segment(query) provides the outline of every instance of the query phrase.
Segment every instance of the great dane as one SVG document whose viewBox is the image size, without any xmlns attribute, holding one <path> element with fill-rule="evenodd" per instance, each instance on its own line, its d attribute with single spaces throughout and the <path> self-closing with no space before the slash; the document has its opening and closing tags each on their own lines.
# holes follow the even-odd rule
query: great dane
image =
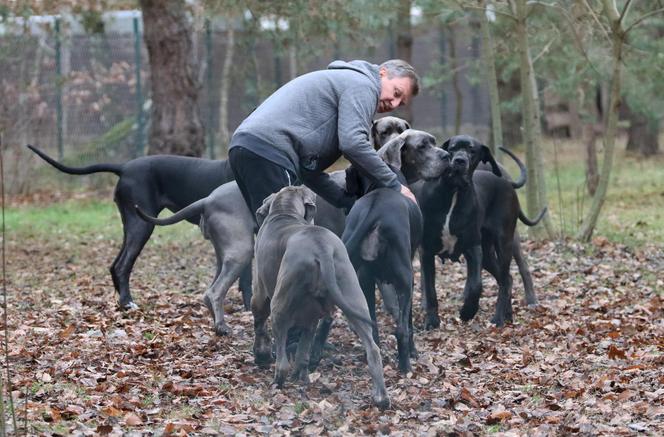
<svg viewBox="0 0 664 437">
<path fill-rule="evenodd" d="M 422 219 L 418 206 L 413 202 L 393 189 L 372 187 L 371 180 L 362 176 L 351 167 L 346 174 L 347 191 L 353 194 L 356 190 L 364 195 L 356 201 L 347 218 L 342 239 L 358 275 L 374 324 L 374 340 L 378 338 L 375 310 L 375 287 L 378 283 L 384 303 L 396 325 L 395 334 L 397 339 L 399 370 L 405 374 L 411 370 L 410 358 L 416 355 L 412 329 L 412 293 L 413 281 L 412 258 L 420 242 L 422 231 Z M 439 177 L 449 163 L 448 152 L 436 147 L 434 137 L 424 131 L 407 130 L 378 150 L 379 155 L 401 177 L 404 184 L 419 180 Z M 320 359 L 320 352 L 331 322 L 329 318 L 321 323 L 312 357 L 314 364 Z"/>
<path fill-rule="evenodd" d="M 390 402 L 385 388 L 380 350 L 373 340 L 371 333 L 372 325 L 368 307 L 345 248 L 339 238 L 327 229 L 313 225 L 315 206 L 315 194 L 305 187 L 285 187 L 279 192 L 268 197 L 257 211 L 257 218 L 260 226 L 255 245 L 256 269 L 255 293 L 252 298 L 255 334 L 254 351 L 256 363 L 262 365 L 272 362 L 270 340 L 267 329 L 267 318 L 271 317 L 276 350 L 275 382 L 280 388 L 285 381 L 289 368 L 286 347 L 289 328 L 294 327 L 300 328 L 300 337 L 295 357 L 294 378 L 303 382 L 308 382 L 308 369 L 310 349 L 316 324 L 321 316 L 329 314 L 335 306 L 340 308 L 365 347 L 369 370 L 374 384 L 373 401 L 381 408 L 387 408 Z"/>
<path fill-rule="evenodd" d="M 481 161 L 489 163 L 496 173 L 501 173 L 487 146 L 468 136 L 461 135 L 450 138 L 443 145 L 443 149 L 450 151 L 451 165 L 439 179 L 424 182 L 414 190 L 424 216 L 424 234 L 421 253 L 422 285 L 425 296 L 427 325 L 434 326 L 439 324 L 437 299 L 435 289 L 434 259 L 437 254 L 442 260 L 449 259 L 457 262 L 463 253 L 467 266 L 467 278 L 464 290 L 464 303 L 460 311 L 461 320 L 467 321 L 473 318 L 478 310 L 482 287 L 481 272 L 482 266 L 497 279 L 499 291 L 493 322 L 499 327 L 512 320 L 511 292 L 512 280 L 509 269 L 513 251 L 514 235 L 517 218 L 530 227 L 534 225 L 542 218 L 545 208 L 534 222 L 526 218 L 521 211 L 515 190 L 510 182 L 490 172 L 475 169 Z"/>
<path fill-rule="evenodd" d="M 379 149 L 388 141 L 410 127 L 406 121 L 400 118 L 391 116 L 387 116 L 374 121 L 372 127 L 372 139 L 375 149 Z M 518 231 L 514 231 L 513 256 L 518 268 L 524 286 L 526 303 L 530 306 L 537 306 L 537 298 L 534 291 L 533 282 L 529 267 L 521 247 L 521 240 Z M 500 163 L 496 163 L 503 178 L 511 182 L 513 187 L 517 189 L 525 185 L 527 178 L 525 168 L 522 168 L 518 179 L 514 182 L 506 170 Z M 488 163 L 479 162 L 477 169 L 480 170 L 493 171 L 492 166 Z M 426 325 L 427 329 L 438 327 L 438 325 L 432 326 Z"/>
<path fill-rule="evenodd" d="M 392 116 L 386 116 L 375 120 L 372 124 L 371 133 L 372 142 L 375 149 L 378 150 L 389 141 L 411 127 L 408 122 L 400 118 Z"/>
<path fill-rule="evenodd" d="M 196 217 L 200 217 L 199 225 L 202 233 L 213 245 L 216 257 L 216 272 L 213 281 L 204 294 L 203 301 L 213 317 L 214 330 L 217 335 L 225 335 L 231 333 L 224 317 L 224 301 L 229 289 L 242 273 L 251 270 L 251 262 L 253 257 L 255 224 L 253 214 L 251 214 L 236 182 L 232 181 L 217 188 L 208 196 L 193 203 L 167 218 L 157 218 L 144 212 L 141 205 L 136 205 L 136 211 L 140 217 L 153 225 L 167 226 Z M 322 225 L 338 235 L 343 232 L 345 217 L 343 212 L 322 199 L 316 200 L 320 206 L 316 211 L 316 223 Z M 341 182 L 340 175 L 336 172 L 331 174 L 332 180 Z M 251 291 L 249 287 L 248 294 L 251 299 Z"/>
<path fill-rule="evenodd" d="M 55 160 L 34 146 L 28 144 L 27 147 L 52 166 L 67 174 L 84 175 L 102 172 L 109 172 L 119 176 L 115 189 L 114 199 L 122 220 L 124 237 L 120 251 L 111 265 L 110 270 L 114 286 L 119 296 L 119 304 L 121 309 L 132 309 L 137 308 L 130 293 L 129 280 L 135 262 L 152 233 L 155 226 L 143 220 L 137 215 L 134 205 L 140 205 L 147 214 L 156 216 L 165 208 L 175 212 L 208 195 L 217 187 L 235 178 L 226 160 L 213 160 L 171 155 L 159 155 L 140 157 L 121 164 L 103 163 L 82 167 L 69 167 Z M 251 294 L 251 273 L 250 269 L 242 273 L 240 286 L 247 307 Z M 196 225 L 201 217 L 192 215 L 186 219 Z"/>
</svg>

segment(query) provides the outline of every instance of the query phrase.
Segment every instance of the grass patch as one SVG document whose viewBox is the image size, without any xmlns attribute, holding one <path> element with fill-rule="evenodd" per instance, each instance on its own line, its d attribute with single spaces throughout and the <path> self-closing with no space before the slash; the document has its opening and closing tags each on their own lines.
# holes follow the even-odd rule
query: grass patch
<svg viewBox="0 0 664 437">
<path fill-rule="evenodd" d="M 664 243 L 664 171 L 661 170 L 664 165 L 664 156 L 656 156 L 645 159 L 627 155 L 622 147 L 618 147 L 614 159 L 614 165 L 607 194 L 594 235 L 607 237 L 611 241 L 622 243 L 632 247 L 637 247 L 647 243 Z M 548 139 L 543 147 L 547 189 L 549 201 L 549 212 L 554 228 L 559 235 L 574 236 L 590 206 L 592 201 L 585 184 L 585 166 L 583 145 L 577 142 Z M 518 190 L 522 207 L 526 212 L 526 187 Z M 518 173 L 516 167 L 508 160 L 504 160 L 509 172 L 515 177 Z M 525 226 L 520 225 L 524 234 L 527 232 Z M 600 166 L 603 156 L 599 154 Z M 524 156 L 523 151 L 519 151 L 520 156 Z"/>
<path fill-rule="evenodd" d="M 626 155 L 623 147 L 617 147 L 608 194 L 594 234 L 634 247 L 649 243 L 660 244 L 664 242 L 664 170 L 664 155 L 643 159 Z M 8 208 L 6 212 L 7 231 L 19 239 L 23 237 L 51 237 L 58 234 L 74 237 L 121 240 L 122 236 L 121 220 L 110 193 L 92 198 L 81 198 L 80 191 L 64 197 L 78 197 L 48 205 L 28 205 Z M 548 139 L 543 146 L 549 207 L 552 222 L 558 235 L 573 237 L 592 202 L 585 187 L 584 149 L 582 143 Z M 198 230 L 185 222 L 172 226 L 156 228 L 150 244 L 169 243 L 200 234 Z M 67 190 L 62 186 L 77 183 L 79 188 L 86 185 L 86 178 L 61 177 L 52 186 L 54 190 Z M 511 161 L 503 156 L 503 162 L 512 176 L 517 177 L 517 168 Z M 526 188 L 518 190 L 523 210 L 526 211 Z M 345 161 L 341 160 L 329 170 L 344 168 Z M 523 235 L 527 235 L 527 227 L 520 225 Z M 524 152 L 517 147 L 513 147 L 523 158 Z M 162 216 L 167 216 L 171 212 L 165 211 Z M 618 146 L 625 142 L 621 139 Z"/>
<path fill-rule="evenodd" d="M 62 202 L 48 205 L 23 205 L 7 208 L 5 212 L 6 229 L 10 239 L 37 238 L 52 239 L 57 235 L 61 235 L 63 239 L 110 240 L 121 242 L 122 238 L 122 223 L 120 215 L 113 201 L 101 199 L 70 199 Z M 156 227 L 150 240 L 151 244 L 166 244 L 186 238 L 200 237 L 200 230 L 186 221 L 175 225 L 164 227 Z M 168 211 L 163 211 L 161 216 L 167 216 L 172 214 Z"/>
</svg>

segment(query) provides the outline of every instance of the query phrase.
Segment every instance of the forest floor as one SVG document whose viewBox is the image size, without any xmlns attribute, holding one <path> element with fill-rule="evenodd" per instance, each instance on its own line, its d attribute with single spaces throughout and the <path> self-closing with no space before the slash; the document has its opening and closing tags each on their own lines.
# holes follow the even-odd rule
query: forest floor
<svg viewBox="0 0 664 437">
<path fill-rule="evenodd" d="M 7 241 L 7 268 L 9 364 L 18 432 L 34 435 L 258 435 L 380 434 L 401 435 L 599 435 L 664 434 L 664 252 L 659 244 L 633 249 L 599 237 L 586 247 L 570 241 L 525 244 L 541 306 L 529 308 L 523 304 L 523 285 L 513 265 L 515 323 L 499 330 L 489 323 L 496 300 L 496 283 L 485 274 L 480 313 L 468 324 L 457 318 L 466 270 L 463 264 L 438 265 L 437 287 L 442 323 L 440 329 L 423 332 L 419 290 L 415 296 L 415 327 L 419 357 L 408 375 L 399 375 L 395 365 L 396 344 L 388 318 L 380 314 L 381 340 L 385 377 L 393 407 L 383 412 L 371 405 L 371 385 L 361 344 L 338 314 L 330 339 L 335 349 L 326 355 L 306 388 L 289 383 L 281 390 L 272 385 L 273 370 L 255 367 L 252 354 L 253 328 L 251 313 L 244 310 L 236 286 L 229 292 L 226 307 L 232 335 L 216 337 L 201 297 L 213 275 L 214 255 L 211 246 L 192 228 L 177 239 L 152 239 L 137 263 L 131 283 L 139 311 L 120 312 L 108 269 L 120 242 L 103 234 L 81 233 L 25 234 Z"/>
</svg>

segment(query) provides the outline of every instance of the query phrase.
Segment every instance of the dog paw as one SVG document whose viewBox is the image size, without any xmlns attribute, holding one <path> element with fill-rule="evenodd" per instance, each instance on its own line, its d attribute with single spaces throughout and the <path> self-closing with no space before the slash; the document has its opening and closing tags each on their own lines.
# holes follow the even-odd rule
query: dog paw
<svg viewBox="0 0 664 437">
<path fill-rule="evenodd" d="M 479 307 L 477 303 L 464 303 L 460 311 L 460 317 L 462 321 L 466 322 L 470 320 L 475 316 L 478 311 Z"/>
<path fill-rule="evenodd" d="M 385 410 L 389 408 L 391 403 L 389 397 L 385 394 L 383 395 L 378 395 L 380 396 L 375 395 L 373 401 L 376 406 L 381 410 Z"/>
<path fill-rule="evenodd" d="M 120 307 L 123 311 L 128 311 L 128 312 L 140 310 L 139 306 L 132 301 L 127 302 L 129 303 L 121 304 Z"/>
<path fill-rule="evenodd" d="M 399 366 L 399 372 L 404 375 L 409 374 L 407 373 L 412 372 L 412 366 L 409 357 L 406 357 L 402 359 L 398 359 L 399 363 L 398 368 Z"/>
<path fill-rule="evenodd" d="M 222 322 L 223 323 L 216 323 L 214 329 L 217 336 L 225 336 L 231 334 L 231 330 L 228 325 Z"/>
<path fill-rule="evenodd" d="M 424 325 L 425 330 L 429 330 L 438 329 L 440 326 L 440 320 L 438 315 L 436 314 L 427 314 Z"/>
<path fill-rule="evenodd" d="M 287 375 L 287 371 L 276 369 L 273 383 L 279 388 L 283 388 Z"/>
<path fill-rule="evenodd" d="M 256 365 L 260 367 L 269 367 L 270 365 L 273 361 L 273 356 L 271 352 L 272 351 L 260 351 L 254 350 L 255 362 Z"/>
<path fill-rule="evenodd" d="M 308 366 L 306 366 L 302 368 L 295 371 L 292 376 L 292 379 L 300 384 L 300 385 L 305 386 L 309 384 L 310 382 L 309 375 Z"/>
</svg>

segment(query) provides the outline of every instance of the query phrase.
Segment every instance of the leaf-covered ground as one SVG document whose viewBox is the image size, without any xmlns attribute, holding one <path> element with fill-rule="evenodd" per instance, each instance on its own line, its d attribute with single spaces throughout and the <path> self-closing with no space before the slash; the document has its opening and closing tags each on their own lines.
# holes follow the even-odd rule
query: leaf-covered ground
<svg viewBox="0 0 664 437">
<path fill-rule="evenodd" d="M 400 375 L 395 369 L 395 344 L 387 318 L 381 318 L 383 361 L 392 408 L 382 413 L 370 404 L 370 380 L 359 342 L 339 316 L 330 339 L 336 349 L 327 355 L 305 389 L 291 384 L 282 390 L 271 385 L 273 371 L 256 368 L 251 351 L 253 332 L 251 313 L 244 311 L 237 288 L 230 289 L 227 307 L 232 336 L 215 337 L 201 297 L 213 273 L 212 247 L 192 230 L 191 238 L 149 243 L 133 272 L 132 289 L 140 310 L 128 313 L 118 311 L 108 269 L 119 243 L 102 236 L 53 235 L 47 242 L 43 237 L 8 241 L 9 351 L 18 426 L 23 429 L 27 418 L 28 434 L 192 435 L 385 434 L 395 435 L 482 434 L 513 435 L 630 435 L 637 432 L 653 435 L 664 434 L 664 314 L 663 309 L 664 255 L 660 246 L 631 250 L 599 238 L 589 247 L 557 243 L 525 243 L 541 305 L 537 310 L 524 307 L 521 281 L 514 269 L 515 324 L 496 330 L 489 322 L 496 299 L 495 282 L 484 274 L 485 293 L 478 316 L 469 324 L 460 323 L 457 314 L 464 277 L 464 265 L 438 265 L 438 289 L 443 325 L 433 332 L 421 332 L 422 316 L 416 293 L 416 340 L 420 354 L 411 375 Z"/>
</svg>

